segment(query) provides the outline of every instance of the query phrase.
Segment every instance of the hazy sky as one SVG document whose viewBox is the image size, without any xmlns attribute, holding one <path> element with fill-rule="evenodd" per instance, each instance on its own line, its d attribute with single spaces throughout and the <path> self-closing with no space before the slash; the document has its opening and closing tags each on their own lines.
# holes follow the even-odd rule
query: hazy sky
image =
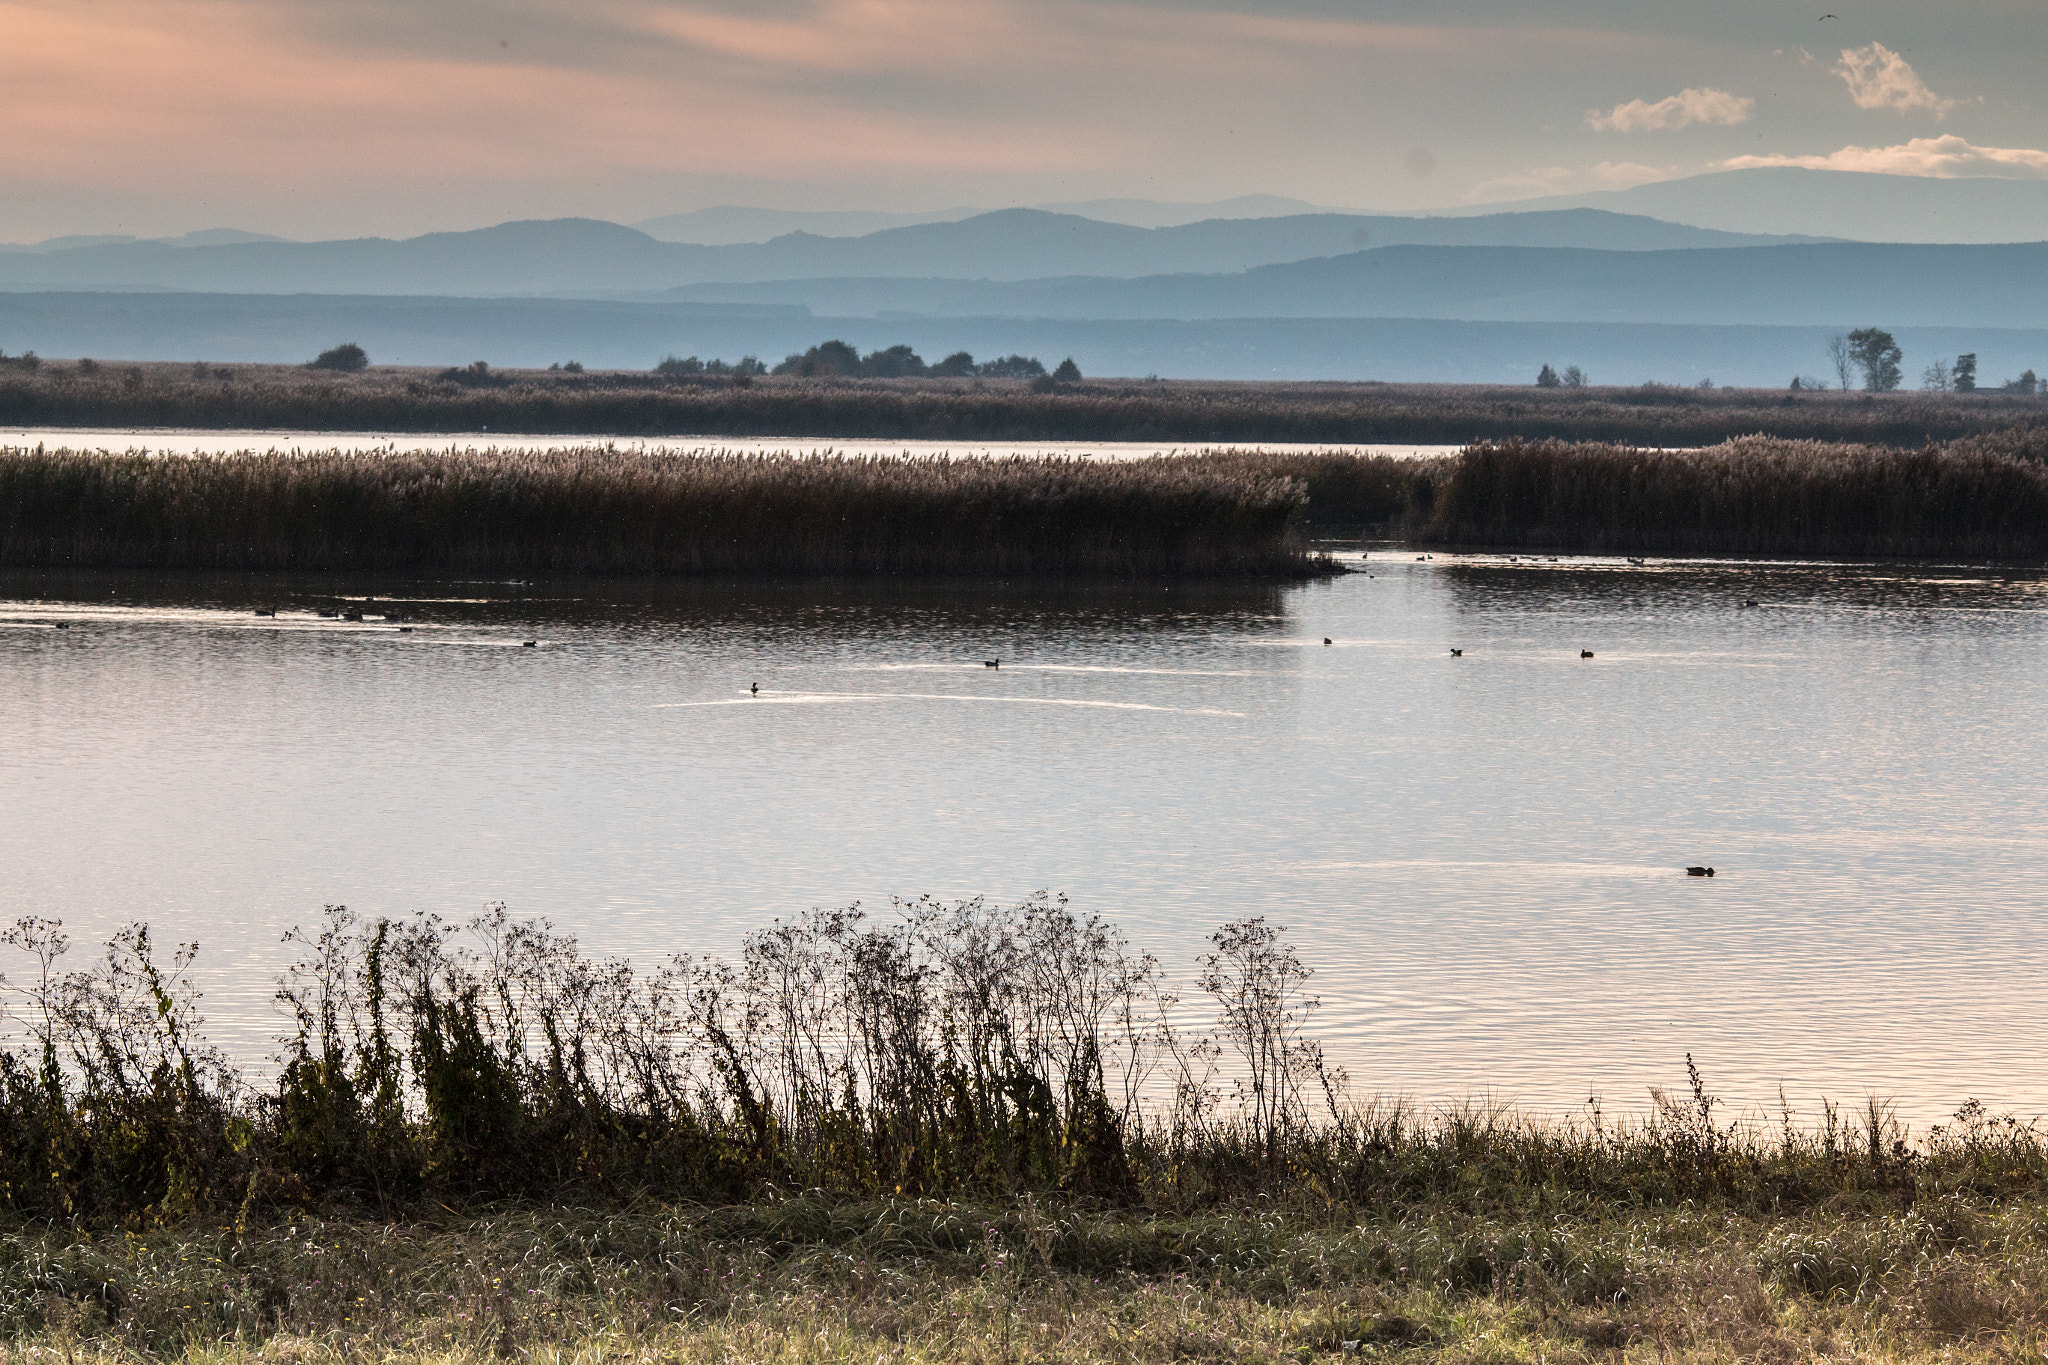
<svg viewBox="0 0 2048 1365">
<path fill-rule="evenodd" d="M 1411 210 L 1635 183 L 1764 159 L 1921 173 L 2048 177 L 2048 16 L 2039 0 L 1621 3 L 1617 0 L 1078 2 L 1071 0 L 132 0 L 0 0 L 0 241 L 76 232 L 171 233 L 227 225 L 297 236 L 399 235 L 528 217 L 584 215 L 624 221 L 719 203 L 905 210 L 1115 196 L 1184 200 L 1263 192 L 1374 210 Z"/>
</svg>

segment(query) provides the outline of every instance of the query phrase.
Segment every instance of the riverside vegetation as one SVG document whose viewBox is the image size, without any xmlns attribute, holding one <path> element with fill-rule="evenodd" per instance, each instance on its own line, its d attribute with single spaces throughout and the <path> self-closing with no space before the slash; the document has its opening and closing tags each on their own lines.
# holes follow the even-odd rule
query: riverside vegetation
<svg viewBox="0 0 2048 1365">
<path fill-rule="evenodd" d="M 1307 552 L 1308 536 L 1378 536 L 1431 544 L 1670 554 L 2017 559 L 2048 558 L 2048 428 L 2027 426 L 1915 449 L 1747 438 L 1686 452 L 1589 443 L 1482 442 L 1450 457 L 1412 460 L 1338 452 L 1230 450 L 1111 463 L 1078 458 L 854 458 L 608 449 L 165 456 L 0 448 L 0 564 L 42 567 L 160 567 L 229 570 L 431 570 L 639 574 L 774 573 L 1147 576 L 1309 573 L 1328 566 Z"/>
<path fill-rule="evenodd" d="M 1694 446 L 1762 433 L 1793 439 L 1912 445 L 1985 433 L 2048 415 L 2048 397 L 2016 393 L 1870 393 L 1680 388 L 1657 385 L 1627 388 L 1327 383 L 1275 383 L 997 378 L 853 379 L 684 372 L 685 360 L 668 372 L 496 371 L 483 362 L 446 370 L 205 364 L 47 362 L 0 367 L 0 423 L 11 425 L 579 434 L 1237 443 L 1400 442 L 1451 444 L 1511 438 L 1593 440 L 1644 446 Z"/>
<path fill-rule="evenodd" d="M 1965 1106 L 1952 1124 L 1909 1135 L 1878 1104 L 1816 1123 L 1731 1121 L 1686 1059 L 1690 1085 L 1636 1121 L 1537 1122 L 1494 1107 L 1420 1112 L 1352 1099 L 1314 1040 L 1310 972 L 1279 929 L 1257 918 L 1220 926 L 1184 986 L 1104 924 L 1043 895 L 1019 905 L 898 903 L 887 916 L 820 910 L 753 933 L 733 962 L 681 957 L 654 971 L 583 955 L 572 940 L 492 911 L 469 923 L 365 921 L 339 909 L 305 934 L 277 993 L 287 1028 L 265 1080 L 248 1078 L 204 1038 L 185 945 L 164 960 L 144 927 L 123 930 L 95 963 L 71 972 L 60 926 L 24 919 L 5 938 L 22 952 L 0 1085 L 0 1356 L 13 1360 L 365 1361 L 1024 1360 L 1584 1359 L 1619 1352 L 1681 1360 L 2038 1360 L 2048 1299 L 2048 1143 L 2035 1127 Z"/>
</svg>

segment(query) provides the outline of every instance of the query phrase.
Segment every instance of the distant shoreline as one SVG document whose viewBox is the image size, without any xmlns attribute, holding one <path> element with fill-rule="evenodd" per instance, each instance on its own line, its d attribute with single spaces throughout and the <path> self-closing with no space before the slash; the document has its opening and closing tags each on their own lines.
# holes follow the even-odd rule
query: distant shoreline
<svg viewBox="0 0 2048 1365">
<path fill-rule="evenodd" d="M 1445 445 L 1505 439 L 1599 441 L 1654 447 L 1697 447 L 1748 435 L 1908 446 L 1978 435 L 2048 418 L 2048 395 L 1828 392 L 1647 386 L 1550 389 L 1518 386 L 1091 379 L 1040 393 L 1021 380 L 750 378 L 657 375 L 645 372 L 454 371 L 385 367 L 343 376 L 292 366 L 97 362 L 45 361 L 39 367 L 0 366 L 0 426 L 403 432 L 426 435 L 500 430 L 534 435 L 648 437 L 671 436 L 913 440 Z"/>
</svg>

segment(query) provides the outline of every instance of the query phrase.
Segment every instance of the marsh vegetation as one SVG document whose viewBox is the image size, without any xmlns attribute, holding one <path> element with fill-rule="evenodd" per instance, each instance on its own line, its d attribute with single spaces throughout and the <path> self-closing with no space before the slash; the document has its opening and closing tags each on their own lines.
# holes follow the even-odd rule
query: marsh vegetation
<svg viewBox="0 0 2048 1365">
<path fill-rule="evenodd" d="M 510 451 L 165 457 L 19 449 L 0 450 L 0 563 L 41 566 L 313 570 L 419 569 L 671 575 L 750 573 L 1101 576 L 1298 573 L 1313 567 L 1292 533 L 1302 489 L 1296 481 L 1246 462 L 852 458 L 629 451 L 585 447 L 540 453 Z"/>
<path fill-rule="evenodd" d="M 1728 1116 L 1687 1058 L 1687 1087 L 1620 1122 L 1594 1107 L 1564 1123 L 1469 1105 L 1430 1112 L 1357 1099 L 1316 1047 L 1310 965 L 1264 920 L 1223 924 L 1185 976 L 1130 950 L 1114 927 L 1041 896 L 1014 907 L 926 902 L 812 913 L 756 932 L 732 962 L 682 957 L 651 971 L 581 955 L 573 941 L 494 912 L 469 923 L 363 921 L 339 909 L 303 935 L 278 991 L 285 1026 L 274 1065 L 256 1079 L 206 1043 L 189 976 L 194 948 L 163 952 L 136 926 L 75 972 L 58 925 L 23 920 L 0 1117 L 0 1326 L 10 1358 L 356 1359 L 389 1353 L 470 1359 L 1300 1359 L 1322 1353 L 1535 1360 L 1651 1348 L 1667 1358 L 2017 1358 L 2036 1350 L 2048 1288 L 2048 1145 L 2035 1127 L 1966 1106 L 1948 1125 L 1910 1134 L 1874 1102 L 1853 1114 Z"/>
<path fill-rule="evenodd" d="M 1167 443 L 1460 443 L 1497 438 L 1589 440 L 1653 447 L 1696 446 L 1761 433 L 1792 439 L 1911 445 L 1991 432 L 2048 415 L 2048 400 L 2033 393 L 1876 393 L 1722 389 L 1425 385 L 1320 382 L 1258 383 L 1096 379 L 1034 386 L 1029 366 L 1008 368 L 1012 356 L 977 377 L 872 378 L 755 376 L 751 366 L 692 372 L 686 359 L 662 373 L 491 369 L 489 384 L 473 383 L 470 366 L 445 370 L 374 367 L 358 373 L 290 366 L 144 364 L 57 362 L 0 370 L 0 421 L 11 425 L 626 435 L 765 436 L 961 440 L 1134 441 Z"/>
</svg>

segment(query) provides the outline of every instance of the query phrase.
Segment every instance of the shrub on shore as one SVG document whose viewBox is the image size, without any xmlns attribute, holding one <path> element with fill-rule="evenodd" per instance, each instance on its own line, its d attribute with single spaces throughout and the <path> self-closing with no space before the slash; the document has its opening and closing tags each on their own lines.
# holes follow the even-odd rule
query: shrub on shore
<svg viewBox="0 0 2048 1365">
<path fill-rule="evenodd" d="M 2048 1145 L 2034 1128 L 1969 1111 L 1914 1143 L 1880 1106 L 1806 1130 L 1723 1123 L 1701 1078 L 1642 1123 L 1545 1124 L 1493 1109 L 1421 1115 L 1400 1105 L 1354 1103 L 1315 1040 L 1308 968 L 1276 928 L 1254 919 L 1220 927 L 1189 994 L 1213 1010 L 1214 1028 L 1190 1025 L 1177 982 L 1107 925 L 1042 896 L 1011 908 L 917 901 L 884 922 L 852 909 L 813 912 L 751 934 L 736 962 L 682 958 L 654 971 L 582 955 L 572 940 L 493 912 L 471 923 L 363 921 L 341 910 L 295 940 L 304 953 L 278 991 L 294 1022 L 269 1085 L 251 1084 L 200 1032 L 188 944 L 163 962 L 146 928 L 123 930 L 95 966 L 66 972 L 60 926 L 24 919 L 6 936 L 33 964 L 15 1014 L 19 1031 L 0 1059 L 0 1205 L 20 1216 L 89 1224 L 356 1205 L 389 1211 L 441 1200 L 514 1196 L 611 1200 L 642 1194 L 720 1202 L 813 1188 L 848 1197 L 1016 1197 L 1034 1192 L 1184 1209 L 1269 1197 L 1388 1209 L 1451 1203 L 1468 1210 L 1709 1202 L 1764 1214 L 1868 1200 L 1897 1207 L 1944 1196 L 2005 1197 L 2042 1189 Z"/>
</svg>

